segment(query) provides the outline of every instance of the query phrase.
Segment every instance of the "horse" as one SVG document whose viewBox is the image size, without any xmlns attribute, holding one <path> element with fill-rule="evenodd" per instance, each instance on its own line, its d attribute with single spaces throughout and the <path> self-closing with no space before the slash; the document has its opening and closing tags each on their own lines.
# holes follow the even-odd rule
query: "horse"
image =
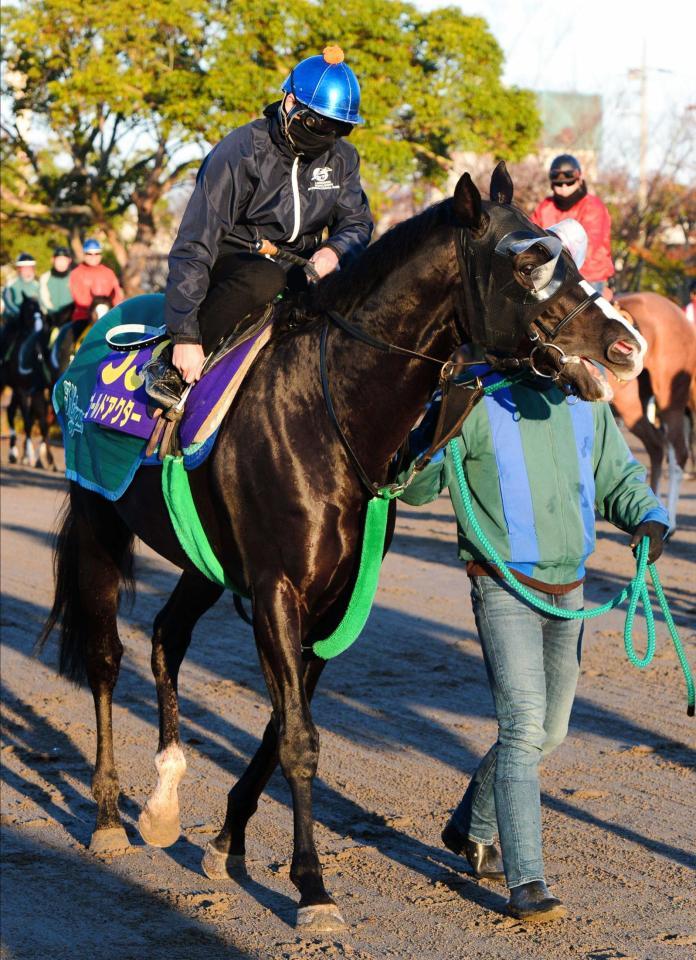
<svg viewBox="0 0 696 960">
<path fill-rule="evenodd" d="M 22 464 L 56 470 L 55 464 L 48 440 L 50 403 L 49 392 L 54 380 L 49 361 L 49 327 L 38 301 L 24 295 L 16 325 L 7 334 L 0 378 L 0 390 L 10 386 L 12 394 L 7 410 L 10 433 L 9 463 L 17 463 L 20 457 L 15 426 L 16 415 L 20 411 L 24 428 L 24 449 L 21 459 Z M 37 456 L 34 450 L 31 435 L 35 423 L 39 428 L 41 439 Z"/>
<path fill-rule="evenodd" d="M 311 652 L 311 644 L 332 630 L 344 612 L 357 572 L 362 525 L 368 501 L 387 483 L 390 466 L 432 393 L 451 356 L 482 317 L 497 325 L 495 338 L 509 323 L 510 363 L 531 363 L 588 400 L 608 399 L 608 387 L 585 369 L 591 356 L 622 377 L 636 377 L 646 348 L 640 334 L 583 281 L 568 253 L 548 252 L 554 241 L 512 204 L 513 184 L 502 162 L 492 174 L 491 201 L 484 201 L 468 174 L 461 176 L 453 196 L 393 228 L 342 270 L 323 279 L 305 294 L 291 295 L 277 308 L 273 334 L 257 358 L 223 422 L 209 460 L 189 474 L 194 499 L 210 543 L 231 581 L 244 588 L 251 598 L 255 642 L 273 711 L 256 755 L 229 794 L 224 826 L 204 852 L 203 871 L 218 879 L 245 854 L 245 828 L 276 765 L 280 764 L 293 796 L 294 842 L 290 878 L 300 894 L 295 923 L 303 932 L 342 929 L 345 924 L 335 901 L 326 890 L 313 834 L 312 789 L 320 746 L 309 703 L 326 662 Z M 180 832 L 177 786 L 187 767 L 178 731 L 177 678 L 196 621 L 219 599 L 223 588 L 198 573 L 182 550 L 169 520 L 157 469 L 139 471 L 125 494 L 114 503 L 72 483 L 55 546 L 55 599 L 39 641 L 39 648 L 60 621 L 59 670 L 70 679 L 89 682 L 96 706 L 97 758 L 92 787 L 97 809 L 91 849 L 114 851 L 128 845 L 118 811 L 119 787 L 112 742 L 112 699 L 122 652 L 116 624 L 120 582 L 131 583 L 133 539 L 136 535 L 183 570 L 174 592 L 153 622 L 152 661 L 159 705 L 160 735 L 155 764 L 159 780 L 138 821 L 145 841 L 163 847 L 175 842 Z M 540 270 L 566 279 L 535 292 Z M 319 373 L 321 367 L 332 402 L 329 409 Z M 520 234 L 529 239 L 520 247 L 508 245 Z"/>
<path fill-rule="evenodd" d="M 71 320 L 61 326 L 52 344 L 51 353 L 51 365 L 56 374 L 56 378 L 64 373 L 75 355 L 92 324 L 103 317 L 113 305 L 113 298 L 105 296 L 98 296 L 93 298 L 89 311 L 89 318 L 81 320 Z"/>
<path fill-rule="evenodd" d="M 679 307 L 665 297 L 652 292 L 619 294 L 616 298 L 617 305 L 628 313 L 648 343 L 644 370 L 637 380 L 623 383 L 614 393 L 613 406 L 629 430 L 643 442 L 650 459 L 650 484 L 657 495 L 659 490 L 665 453 L 668 461 L 668 486 L 667 505 L 671 531 L 676 528 L 676 514 L 680 487 L 689 452 L 685 434 L 685 419 L 690 406 L 690 397 L 696 375 L 696 330 Z M 647 405 L 651 397 L 655 398 L 659 415 L 660 430 L 653 424 L 648 416 Z"/>
</svg>

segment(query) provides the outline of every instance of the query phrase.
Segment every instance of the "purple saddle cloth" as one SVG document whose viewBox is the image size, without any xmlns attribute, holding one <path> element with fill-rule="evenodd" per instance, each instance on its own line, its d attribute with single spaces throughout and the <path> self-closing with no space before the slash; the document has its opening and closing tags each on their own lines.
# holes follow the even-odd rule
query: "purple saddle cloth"
<svg viewBox="0 0 696 960">
<path fill-rule="evenodd" d="M 187 398 L 179 432 L 186 468 L 191 469 L 203 462 L 212 447 L 221 422 L 254 359 L 270 337 L 272 324 L 269 320 L 258 332 L 225 355 L 194 385 Z M 145 391 L 142 367 L 170 342 L 166 340 L 154 346 L 128 352 L 111 352 L 98 366 L 95 384 L 84 420 L 142 439 L 148 441 L 158 420 L 150 415 L 151 403 Z"/>
</svg>

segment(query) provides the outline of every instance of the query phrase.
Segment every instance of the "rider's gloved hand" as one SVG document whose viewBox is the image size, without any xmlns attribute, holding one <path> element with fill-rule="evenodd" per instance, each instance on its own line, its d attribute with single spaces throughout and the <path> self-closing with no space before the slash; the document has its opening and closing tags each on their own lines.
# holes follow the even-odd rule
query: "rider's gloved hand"
<svg viewBox="0 0 696 960">
<path fill-rule="evenodd" d="M 172 363 L 179 371 L 182 377 L 188 384 L 195 383 L 200 377 L 202 368 L 205 361 L 205 355 L 201 344 L 187 344 L 183 343 L 174 345 L 172 357 Z"/>
<path fill-rule="evenodd" d="M 632 535 L 630 545 L 635 554 L 638 545 L 645 536 L 649 537 L 650 543 L 648 558 L 648 563 L 654 563 L 662 555 L 664 544 L 664 539 L 668 532 L 668 527 L 661 523 L 656 521 L 645 521 L 638 525 Z"/>
</svg>

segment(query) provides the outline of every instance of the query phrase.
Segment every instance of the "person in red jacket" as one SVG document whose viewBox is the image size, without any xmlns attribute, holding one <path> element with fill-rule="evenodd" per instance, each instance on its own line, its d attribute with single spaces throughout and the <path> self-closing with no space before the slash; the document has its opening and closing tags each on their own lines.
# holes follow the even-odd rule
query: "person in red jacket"
<svg viewBox="0 0 696 960">
<path fill-rule="evenodd" d="M 121 302 L 124 296 L 115 273 L 112 269 L 101 263 L 102 249 L 98 240 L 88 238 L 83 245 L 84 262 L 75 267 L 70 274 L 70 287 L 75 306 L 73 316 L 73 320 L 89 320 L 92 303 L 96 297 L 109 298 L 112 307 Z"/>
<path fill-rule="evenodd" d="M 545 229 L 566 218 L 572 218 L 581 223 L 587 233 L 588 245 L 587 255 L 581 271 L 583 276 L 596 290 L 605 295 L 609 292 L 606 286 L 608 278 L 615 273 L 611 255 L 611 219 L 606 206 L 597 196 L 589 193 L 578 160 L 571 155 L 564 154 L 554 158 L 549 172 L 552 194 L 540 202 L 534 211 L 531 218 L 534 223 Z"/>
</svg>

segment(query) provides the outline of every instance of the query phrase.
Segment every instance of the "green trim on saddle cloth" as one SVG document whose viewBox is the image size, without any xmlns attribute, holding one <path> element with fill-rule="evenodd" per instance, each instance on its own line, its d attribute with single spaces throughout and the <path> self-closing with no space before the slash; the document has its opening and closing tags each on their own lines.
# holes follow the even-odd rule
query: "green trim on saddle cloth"
<svg viewBox="0 0 696 960">
<path fill-rule="evenodd" d="M 348 606 L 340 623 L 330 636 L 313 644 L 313 652 L 323 659 L 330 659 L 345 651 L 357 640 L 367 620 L 376 594 L 383 555 L 389 504 L 389 499 L 371 498 L 367 507 L 358 574 Z M 195 567 L 209 579 L 242 596 L 249 596 L 230 582 L 211 547 L 195 506 L 183 458 L 167 456 L 163 462 L 162 477 L 162 490 L 179 543 Z"/>
</svg>

